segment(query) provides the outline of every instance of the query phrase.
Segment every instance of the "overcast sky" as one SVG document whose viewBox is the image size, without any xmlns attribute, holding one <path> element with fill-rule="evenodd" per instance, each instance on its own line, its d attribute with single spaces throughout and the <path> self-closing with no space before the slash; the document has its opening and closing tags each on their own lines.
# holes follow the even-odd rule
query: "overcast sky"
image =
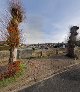
<svg viewBox="0 0 80 92">
<path fill-rule="evenodd" d="M 69 30 L 70 26 L 71 26 L 75 25 L 80 26 L 80 0 L 22 0 L 26 18 L 23 22 L 20 27 L 22 30 L 23 35 L 24 39 L 24 42 L 27 44 L 33 43 L 37 43 L 54 42 L 61 42 L 66 40 L 64 39 L 66 39 L 69 32 Z M 0 0 L 0 16 L 3 16 L 3 14 L 8 15 L 5 12 L 5 11 L 8 6 L 8 0 Z M 80 31 L 79 29 L 78 31 Z"/>
</svg>

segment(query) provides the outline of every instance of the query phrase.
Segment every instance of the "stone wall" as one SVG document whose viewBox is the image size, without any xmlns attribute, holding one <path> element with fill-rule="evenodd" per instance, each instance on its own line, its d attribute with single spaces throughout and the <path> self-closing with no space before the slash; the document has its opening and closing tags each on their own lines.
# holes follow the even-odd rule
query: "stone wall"
<svg viewBox="0 0 80 92">
<path fill-rule="evenodd" d="M 32 57 L 32 53 L 33 51 L 32 50 L 22 49 L 23 50 L 18 50 L 18 55 L 16 56 L 20 59 L 24 59 Z"/>
<path fill-rule="evenodd" d="M 20 59 L 24 59 L 34 57 L 45 57 L 52 56 L 56 55 L 56 49 L 42 50 L 38 50 L 24 49 L 19 49 L 18 51 L 17 58 Z M 3 59 L 9 58 L 9 51 L 0 51 L 0 60 Z M 64 50 L 58 50 L 58 54 L 60 54 L 64 52 Z"/>
<path fill-rule="evenodd" d="M 8 59 L 10 54 L 9 51 L 0 51 L 0 60 L 4 61 L 4 60 Z"/>
</svg>

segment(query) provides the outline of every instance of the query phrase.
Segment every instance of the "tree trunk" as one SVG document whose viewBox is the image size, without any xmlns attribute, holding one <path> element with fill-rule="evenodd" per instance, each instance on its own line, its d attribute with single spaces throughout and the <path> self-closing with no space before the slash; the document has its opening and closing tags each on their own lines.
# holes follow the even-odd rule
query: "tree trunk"
<svg viewBox="0 0 80 92">
<path fill-rule="evenodd" d="M 13 56 L 14 58 L 13 53 L 14 48 L 11 47 L 9 50 L 10 52 L 9 63 L 13 63 Z"/>
<path fill-rule="evenodd" d="M 17 61 L 17 48 L 14 48 L 13 55 L 14 55 L 13 62 L 16 61 Z"/>
<path fill-rule="evenodd" d="M 17 61 L 17 48 L 10 48 L 10 54 L 9 63 L 14 63 L 12 62 Z"/>
<path fill-rule="evenodd" d="M 75 56 L 74 52 L 74 48 L 70 48 L 69 46 L 67 56 L 71 57 L 72 58 L 76 57 Z"/>
</svg>

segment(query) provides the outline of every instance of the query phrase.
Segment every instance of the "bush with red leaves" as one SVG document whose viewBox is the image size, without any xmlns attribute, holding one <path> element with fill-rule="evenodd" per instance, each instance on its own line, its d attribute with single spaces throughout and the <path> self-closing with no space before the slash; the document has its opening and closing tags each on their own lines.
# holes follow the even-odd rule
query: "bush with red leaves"
<svg viewBox="0 0 80 92">
<path fill-rule="evenodd" d="M 8 78 L 13 76 L 18 72 L 20 71 L 20 61 L 15 61 L 17 62 L 10 63 L 8 66 L 8 67 L 7 71 L 2 74 L 0 74 L 0 80 L 5 79 L 3 78 Z"/>
</svg>

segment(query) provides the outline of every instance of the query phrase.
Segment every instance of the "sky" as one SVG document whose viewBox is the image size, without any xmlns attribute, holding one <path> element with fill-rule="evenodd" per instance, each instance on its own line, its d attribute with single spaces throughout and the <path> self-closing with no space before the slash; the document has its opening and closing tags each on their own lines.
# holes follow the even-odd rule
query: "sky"
<svg viewBox="0 0 80 92">
<path fill-rule="evenodd" d="M 25 18 L 24 21 L 19 25 L 21 26 L 19 26 L 22 31 L 23 42 L 27 44 L 40 43 L 49 43 L 47 42 L 53 43 L 58 42 L 62 42 L 66 41 L 67 38 L 69 34 L 69 29 L 70 27 L 75 25 L 80 26 L 80 0 L 22 0 L 23 4 L 22 3 L 25 14 Z M 4 11 L 8 9 L 8 1 L 10 0 L 0 0 L 0 19 L 3 18 L 3 15 L 8 16 L 7 12 Z M 80 31 L 79 29 L 78 32 Z"/>
</svg>

